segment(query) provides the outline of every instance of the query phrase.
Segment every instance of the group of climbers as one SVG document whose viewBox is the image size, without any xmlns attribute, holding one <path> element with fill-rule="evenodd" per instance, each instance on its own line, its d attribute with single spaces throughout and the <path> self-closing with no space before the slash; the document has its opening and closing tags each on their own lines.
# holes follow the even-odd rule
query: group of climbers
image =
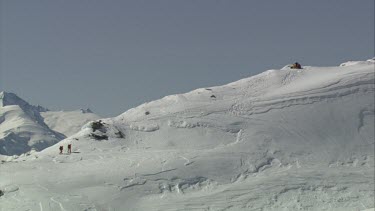
<svg viewBox="0 0 375 211">
<path fill-rule="evenodd" d="M 67 149 L 68 147 L 68 149 L 67 153 L 70 154 L 71 153 L 71 149 L 72 145 L 70 144 L 69 143 Z M 62 144 L 59 148 L 60 152 L 60 154 L 63 154 L 63 148 Z"/>
</svg>

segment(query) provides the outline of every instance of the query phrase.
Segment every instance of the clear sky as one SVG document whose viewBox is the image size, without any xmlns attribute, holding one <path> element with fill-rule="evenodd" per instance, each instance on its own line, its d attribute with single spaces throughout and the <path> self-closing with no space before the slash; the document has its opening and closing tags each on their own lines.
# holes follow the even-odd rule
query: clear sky
<svg viewBox="0 0 375 211">
<path fill-rule="evenodd" d="M 364 60 L 374 57 L 374 0 L 316 0 L 312 1 L 288 0 L 251 1 L 247 0 L 68 0 L 61 1 L 40 0 L 0 0 L 0 90 L 13 92 L 32 104 L 39 104 L 54 110 L 71 110 L 88 107 L 103 117 L 115 116 L 135 106 L 167 95 L 186 92 L 198 88 L 224 84 L 271 69 L 275 69 L 297 61 L 305 65 L 325 66 L 336 65 L 349 60 Z"/>
</svg>

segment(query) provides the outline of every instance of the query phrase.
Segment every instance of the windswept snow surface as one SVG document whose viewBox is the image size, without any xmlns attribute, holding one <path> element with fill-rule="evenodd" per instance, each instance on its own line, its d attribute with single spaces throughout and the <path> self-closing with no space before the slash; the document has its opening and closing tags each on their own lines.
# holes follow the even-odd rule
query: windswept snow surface
<svg viewBox="0 0 375 211">
<path fill-rule="evenodd" d="M 292 70 L 287 67 L 277 70 L 269 70 L 258 75 L 222 86 L 198 89 L 188 93 L 169 96 L 131 109 L 117 117 L 88 123 L 78 133 L 47 149 L 18 157 L 4 157 L 0 169 L 0 190 L 4 193 L 0 198 L 0 210 L 205 210 L 365 210 L 374 208 L 374 59 L 335 67 L 306 67 L 300 70 Z M 58 155 L 58 146 L 73 144 L 73 154 Z"/>
</svg>

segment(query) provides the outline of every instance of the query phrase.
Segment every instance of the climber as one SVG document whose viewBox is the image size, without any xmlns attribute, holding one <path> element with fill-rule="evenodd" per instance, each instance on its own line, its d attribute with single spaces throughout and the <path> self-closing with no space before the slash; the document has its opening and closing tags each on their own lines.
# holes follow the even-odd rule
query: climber
<svg viewBox="0 0 375 211">
<path fill-rule="evenodd" d="M 70 155 L 71 151 L 71 144 L 68 144 L 68 152 Z"/>
<path fill-rule="evenodd" d="M 61 155 L 63 152 L 63 146 L 61 146 L 59 147 L 60 153 Z"/>
</svg>

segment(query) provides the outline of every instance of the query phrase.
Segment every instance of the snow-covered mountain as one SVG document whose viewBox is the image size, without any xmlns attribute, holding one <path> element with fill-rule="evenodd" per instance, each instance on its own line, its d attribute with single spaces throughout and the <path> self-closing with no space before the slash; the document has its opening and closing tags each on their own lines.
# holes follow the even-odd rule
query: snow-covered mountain
<svg viewBox="0 0 375 211">
<path fill-rule="evenodd" d="M 99 118 L 97 115 L 81 111 L 63 112 L 53 112 L 41 106 L 35 106 L 31 105 L 13 93 L 1 92 L 0 95 L 0 155 L 18 155 L 29 151 L 33 149 L 39 151 L 46 148 L 79 131 L 81 126 L 88 122 Z"/>
<path fill-rule="evenodd" d="M 188 93 L 169 96 L 131 109 L 117 117 L 90 122 L 83 127 L 81 131 L 55 145 L 40 152 L 15 158 L 6 157 L 0 167 L 0 188 L 3 192 L 0 203 L 4 209 L 77 210 L 365 210 L 374 207 L 374 60 L 343 63 L 336 67 L 305 67 L 299 70 L 291 69 L 287 66 L 278 70 L 272 70 L 222 86 L 197 89 Z M 58 147 L 73 144 L 73 154 L 58 155 Z"/>
<path fill-rule="evenodd" d="M 40 106 L 33 106 L 12 93 L 2 92 L 0 94 L 0 154 L 9 155 L 19 154 L 32 150 L 30 149 L 41 150 L 56 143 L 65 138 L 65 136 L 50 129 L 44 122 L 40 114 L 41 111 L 45 111 L 48 110 Z"/>
</svg>

